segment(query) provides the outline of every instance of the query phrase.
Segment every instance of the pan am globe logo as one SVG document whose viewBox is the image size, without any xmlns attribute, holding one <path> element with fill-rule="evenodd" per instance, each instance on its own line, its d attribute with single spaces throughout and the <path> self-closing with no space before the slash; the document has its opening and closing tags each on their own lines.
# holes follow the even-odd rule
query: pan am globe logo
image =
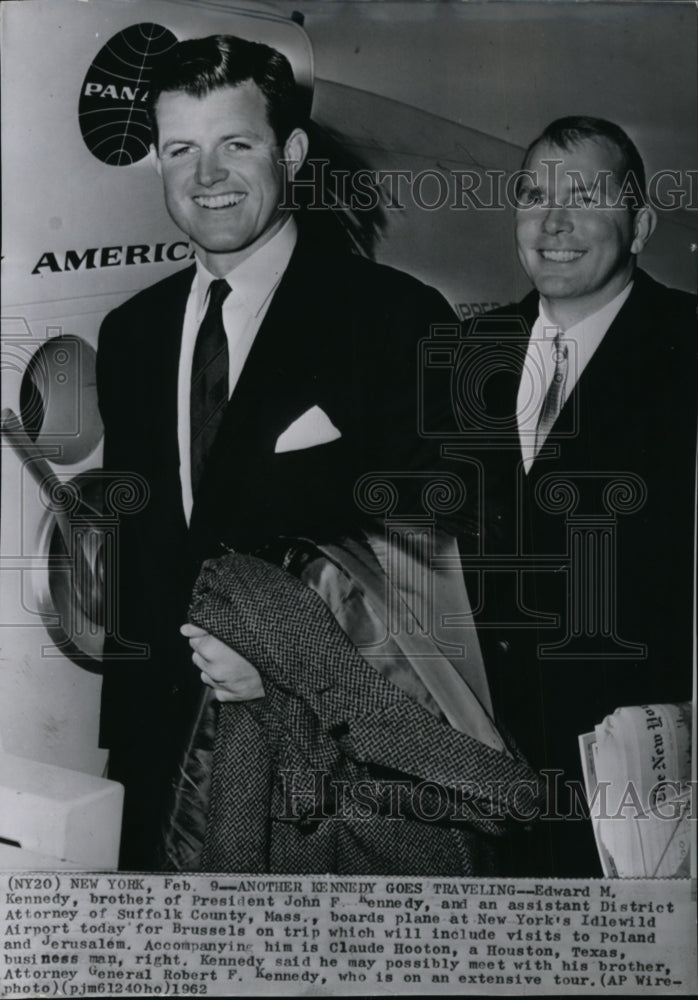
<svg viewBox="0 0 698 1000">
<path fill-rule="evenodd" d="M 150 76 L 156 60 L 172 48 L 177 42 L 175 35 L 165 27 L 151 23 L 142 23 L 130 26 L 112 37 L 96 56 L 84 80 L 79 102 L 78 115 L 82 136 L 90 152 L 104 163 L 117 166 L 127 166 L 144 158 L 147 154 L 151 139 L 146 107 Z"/>
</svg>

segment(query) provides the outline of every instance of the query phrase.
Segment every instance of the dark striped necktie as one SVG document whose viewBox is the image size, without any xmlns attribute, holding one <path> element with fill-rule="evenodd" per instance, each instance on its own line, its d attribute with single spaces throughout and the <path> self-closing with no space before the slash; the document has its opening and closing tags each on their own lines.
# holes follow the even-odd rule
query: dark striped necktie
<svg viewBox="0 0 698 1000">
<path fill-rule="evenodd" d="M 195 496 L 200 482 L 208 455 L 219 428 L 228 400 L 229 368 L 228 344 L 223 323 L 222 306 L 231 289 L 224 279 L 216 279 L 209 286 L 209 301 L 206 313 L 198 331 L 193 358 L 190 401 L 191 457 L 191 473 L 192 491 Z"/>
</svg>

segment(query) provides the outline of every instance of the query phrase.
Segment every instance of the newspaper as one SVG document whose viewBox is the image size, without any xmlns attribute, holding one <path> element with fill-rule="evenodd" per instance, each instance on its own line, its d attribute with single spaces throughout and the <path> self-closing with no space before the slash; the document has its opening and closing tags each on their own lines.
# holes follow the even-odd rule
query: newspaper
<svg viewBox="0 0 698 1000">
<path fill-rule="evenodd" d="M 596 805 L 591 817 L 605 876 L 611 877 L 640 875 L 652 877 L 688 876 L 690 871 L 691 705 L 658 705 L 619 709 L 591 733 L 580 737 L 588 799 Z M 634 810 L 619 790 L 632 788 L 637 794 Z M 627 822 L 614 822 L 609 818 L 624 810 L 628 811 Z"/>
<path fill-rule="evenodd" d="M 698 988 L 695 936 L 695 759 L 690 772 L 682 733 L 675 747 L 684 798 L 661 803 L 680 823 L 657 825 L 649 849 L 643 825 L 630 870 L 620 870 L 614 837 L 618 826 L 594 820 L 603 878 L 571 880 L 312 875 L 167 875 L 116 871 L 121 789 L 105 779 L 107 756 L 98 745 L 101 644 L 97 551 L 90 548 L 94 515 L 103 501 L 94 473 L 102 462 L 101 426 L 94 390 L 94 353 L 102 317 L 139 290 L 190 263 L 192 249 L 164 211 L 160 182 L 147 159 L 147 142 L 128 114 L 144 100 L 138 77 L 111 64 L 140 24 L 148 37 L 166 40 L 242 30 L 247 20 L 300 13 L 311 49 L 296 45 L 293 70 L 319 121 L 346 137 L 381 179 L 389 208 L 375 257 L 438 288 L 465 322 L 522 297 L 529 287 L 516 260 L 506 180 L 519 167 L 527 144 L 554 117 L 576 113 L 601 115 L 628 127 L 645 156 L 661 225 L 642 257 L 642 267 L 668 285 L 695 291 L 697 179 L 696 171 L 695 10 L 692 3 L 460 3 L 279 0 L 272 6 L 251 0 L 7 0 L 2 4 L 3 300 L 2 534 L 0 548 L 0 916 L 4 930 L 0 966 L 0 996 L 176 995 L 430 995 L 695 994 Z M 614 743 L 619 716 L 582 740 L 589 799 L 600 782 L 618 780 Z M 79 520 L 83 537 L 78 579 L 69 572 L 71 530 Z M 115 525 L 135 497 L 113 496 Z M 42 410 L 42 388 L 51 383 L 53 409 Z M 686 523 L 687 549 L 696 529 Z"/>
</svg>

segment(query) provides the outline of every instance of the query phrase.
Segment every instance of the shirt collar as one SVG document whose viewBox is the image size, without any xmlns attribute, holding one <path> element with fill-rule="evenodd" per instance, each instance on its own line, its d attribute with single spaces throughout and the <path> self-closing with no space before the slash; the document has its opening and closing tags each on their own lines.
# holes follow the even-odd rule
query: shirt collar
<svg viewBox="0 0 698 1000">
<path fill-rule="evenodd" d="M 252 317 L 258 315 L 275 290 L 288 265 L 297 240 L 297 227 L 293 216 L 289 217 L 279 231 L 256 251 L 224 276 L 234 291 L 228 300 L 244 306 Z M 215 277 L 197 257 L 196 263 L 197 273 L 195 279 L 196 283 L 197 317 L 201 320 L 206 305 L 210 286 Z"/>
<path fill-rule="evenodd" d="M 564 334 L 565 341 L 575 345 L 577 375 L 581 374 L 584 368 L 600 344 L 607 331 L 630 294 L 633 284 L 632 280 L 613 299 L 600 309 L 567 329 Z M 545 310 L 542 300 L 539 299 L 539 322 L 541 331 L 560 330 L 559 326 L 549 318 Z"/>
</svg>

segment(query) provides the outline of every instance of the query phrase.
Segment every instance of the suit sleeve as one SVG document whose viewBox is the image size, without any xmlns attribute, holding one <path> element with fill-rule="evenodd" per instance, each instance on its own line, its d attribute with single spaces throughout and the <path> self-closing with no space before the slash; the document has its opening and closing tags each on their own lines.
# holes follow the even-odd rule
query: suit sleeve
<svg viewBox="0 0 698 1000">
<path fill-rule="evenodd" d="M 118 383 L 118 354 L 116 350 L 116 330 L 115 315 L 112 311 L 103 321 L 99 335 L 97 358 L 97 389 L 99 409 L 104 426 L 104 452 L 103 465 L 106 470 L 118 469 L 119 463 L 116 457 L 118 450 L 118 400 L 115 388 Z"/>
</svg>

